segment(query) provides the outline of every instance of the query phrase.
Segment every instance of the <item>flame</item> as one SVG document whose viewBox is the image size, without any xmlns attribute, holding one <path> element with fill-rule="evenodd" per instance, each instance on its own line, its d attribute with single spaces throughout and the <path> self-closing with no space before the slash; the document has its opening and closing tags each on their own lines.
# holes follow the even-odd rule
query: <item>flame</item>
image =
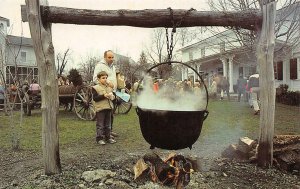
<svg viewBox="0 0 300 189">
<path fill-rule="evenodd" d="M 134 168 L 135 172 L 135 179 L 140 176 L 144 173 L 148 173 L 148 174 L 153 182 L 160 183 L 161 185 L 174 186 L 178 189 L 184 188 L 190 181 L 190 174 L 196 171 L 192 168 L 192 163 L 182 155 L 176 155 L 176 153 L 172 153 L 168 155 L 168 156 L 163 162 L 162 158 L 161 160 L 157 154 L 153 156 L 154 158 L 155 161 L 151 161 L 150 162 L 151 158 L 147 160 L 146 159 L 142 159 L 137 162 Z"/>
</svg>

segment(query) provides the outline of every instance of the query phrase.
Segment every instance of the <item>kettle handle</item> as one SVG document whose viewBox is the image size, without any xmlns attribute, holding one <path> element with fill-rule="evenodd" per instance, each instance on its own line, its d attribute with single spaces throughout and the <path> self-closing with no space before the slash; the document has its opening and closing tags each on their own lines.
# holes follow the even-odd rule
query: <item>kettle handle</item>
<svg viewBox="0 0 300 189">
<path fill-rule="evenodd" d="M 203 117 L 203 122 L 208 116 L 209 112 L 206 110 L 205 109 Z"/>
</svg>

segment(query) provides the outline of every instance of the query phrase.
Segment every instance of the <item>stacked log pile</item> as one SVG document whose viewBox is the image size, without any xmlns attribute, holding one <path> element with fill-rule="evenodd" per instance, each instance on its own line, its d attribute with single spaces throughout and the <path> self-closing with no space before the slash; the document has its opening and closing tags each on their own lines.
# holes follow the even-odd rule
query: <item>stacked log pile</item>
<svg viewBox="0 0 300 189">
<path fill-rule="evenodd" d="M 279 168 L 290 172 L 295 171 L 300 171 L 300 135 L 276 135 L 273 140 L 273 153 L 274 165 Z M 253 140 L 247 137 L 243 137 L 239 139 L 238 144 L 231 144 L 228 148 L 223 151 L 222 156 L 227 158 L 234 159 L 247 162 L 255 163 L 257 159 L 257 147 L 258 145 L 257 140 Z"/>
</svg>

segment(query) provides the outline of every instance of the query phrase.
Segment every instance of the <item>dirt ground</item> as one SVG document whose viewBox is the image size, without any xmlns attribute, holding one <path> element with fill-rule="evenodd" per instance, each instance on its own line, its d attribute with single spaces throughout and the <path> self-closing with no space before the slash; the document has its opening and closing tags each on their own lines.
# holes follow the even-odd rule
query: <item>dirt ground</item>
<svg viewBox="0 0 300 189">
<path fill-rule="evenodd" d="M 43 164 L 41 152 L 27 151 L 23 150 L 15 152 L 8 150 L 0 149 L 0 188 L 96 188 L 175 188 L 173 187 L 167 187 L 154 183 L 149 179 L 138 180 L 134 181 L 133 167 L 137 160 L 141 158 L 146 153 L 150 151 L 147 147 L 146 143 L 141 145 L 139 149 L 133 150 L 128 148 L 122 144 L 122 136 L 116 144 L 108 144 L 104 146 L 100 146 L 92 140 L 86 140 L 60 148 L 60 154 L 63 173 L 58 175 L 47 176 L 43 175 Z M 291 188 L 300 189 L 299 171 L 296 170 L 290 173 L 278 170 L 274 168 L 270 169 L 261 169 L 252 164 L 246 163 L 240 163 L 221 158 L 216 155 L 208 156 L 201 159 L 201 170 L 192 174 L 190 183 L 185 187 L 188 188 L 256 188 Z M 113 178 L 114 182 L 119 181 L 123 183 L 122 186 L 115 184 L 104 184 L 100 181 L 88 183 L 81 179 L 82 173 L 89 170 L 95 170 L 98 169 L 104 169 L 116 172 L 116 176 Z M 167 155 L 169 151 L 155 149 L 155 152 L 162 156 Z"/>
</svg>

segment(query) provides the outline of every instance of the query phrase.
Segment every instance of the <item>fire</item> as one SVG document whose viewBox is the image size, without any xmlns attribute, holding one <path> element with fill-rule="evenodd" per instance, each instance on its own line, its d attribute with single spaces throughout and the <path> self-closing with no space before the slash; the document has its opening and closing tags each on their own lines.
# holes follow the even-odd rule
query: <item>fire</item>
<svg viewBox="0 0 300 189">
<path fill-rule="evenodd" d="M 174 186 L 178 189 L 184 188 L 190 181 L 190 174 L 194 172 L 194 169 L 192 168 L 192 164 L 188 158 L 186 158 L 182 155 L 178 155 L 174 153 L 169 154 L 167 158 L 163 161 L 157 154 L 151 153 L 153 154 L 148 154 L 144 155 L 143 159 L 138 161 L 134 167 L 135 173 L 135 178 L 139 177 L 143 173 L 147 172 L 149 174 L 152 181 L 164 185 L 170 186 Z M 142 169 L 139 167 L 143 167 Z M 143 162 L 143 164 L 140 163 Z"/>
</svg>

